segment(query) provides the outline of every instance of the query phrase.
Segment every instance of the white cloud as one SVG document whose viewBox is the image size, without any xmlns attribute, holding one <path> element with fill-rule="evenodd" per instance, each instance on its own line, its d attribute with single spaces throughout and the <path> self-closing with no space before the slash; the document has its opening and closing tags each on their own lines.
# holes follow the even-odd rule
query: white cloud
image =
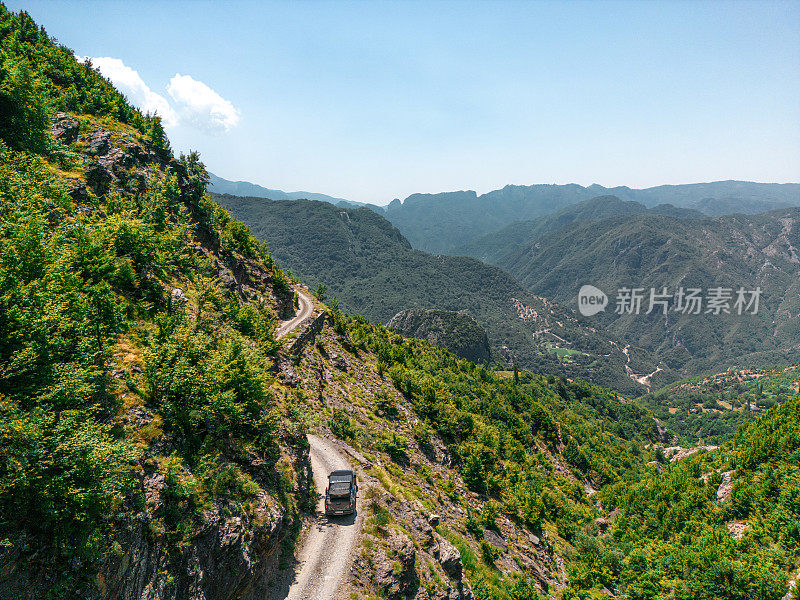
<svg viewBox="0 0 800 600">
<path fill-rule="evenodd" d="M 170 81 L 167 91 L 177 105 L 180 118 L 195 127 L 213 134 L 227 133 L 230 129 L 238 124 L 239 118 L 239 112 L 230 101 L 224 99 L 215 91 L 202 82 L 194 79 L 190 76 L 177 73 Z"/>
<path fill-rule="evenodd" d="M 102 75 L 109 79 L 133 104 L 145 112 L 155 113 L 160 116 L 165 127 L 172 127 L 178 125 L 179 121 L 178 114 L 170 105 L 166 98 L 151 90 L 147 84 L 143 81 L 138 72 L 124 64 L 120 59 L 108 57 L 90 57 L 91 64 L 99 69 Z"/>
<path fill-rule="evenodd" d="M 163 96 L 151 90 L 141 77 L 137 71 L 128 66 L 120 59 L 109 57 L 81 57 L 75 56 L 80 61 L 87 59 L 127 97 L 130 102 L 145 112 L 155 113 L 162 117 L 162 121 L 165 127 L 174 127 L 180 125 L 187 125 L 205 132 L 217 135 L 225 133 L 238 124 L 239 112 L 230 101 L 223 98 L 215 91 L 204 83 L 186 75 L 176 74 L 170 81 L 167 90 L 174 103 L 173 105 Z"/>
</svg>

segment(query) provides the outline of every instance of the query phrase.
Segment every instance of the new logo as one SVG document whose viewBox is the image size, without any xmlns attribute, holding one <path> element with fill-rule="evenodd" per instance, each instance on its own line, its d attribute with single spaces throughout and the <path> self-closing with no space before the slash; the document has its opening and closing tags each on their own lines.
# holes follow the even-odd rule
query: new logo
<svg viewBox="0 0 800 600">
<path fill-rule="evenodd" d="M 592 316 L 604 310 L 608 303 L 608 298 L 604 292 L 596 287 L 591 285 L 583 285 L 578 292 L 578 310 L 584 316 Z"/>
</svg>

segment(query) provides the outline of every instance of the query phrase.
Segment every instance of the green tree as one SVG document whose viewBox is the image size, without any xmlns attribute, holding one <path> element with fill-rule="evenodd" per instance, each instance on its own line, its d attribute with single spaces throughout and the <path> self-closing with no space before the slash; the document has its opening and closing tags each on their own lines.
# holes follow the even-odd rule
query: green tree
<svg viewBox="0 0 800 600">
<path fill-rule="evenodd" d="M 314 295 L 320 302 L 325 302 L 325 296 L 327 292 L 327 285 L 321 282 L 320 282 L 315 290 Z"/>
<path fill-rule="evenodd" d="M 23 58 L 5 57 L 0 68 L 0 113 L 3 117 L 0 121 L 0 137 L 11 147 L 18 150 L 26 150 L 40 154 L 47 152 L 49 148 L 49 103 L 42 84 L 30 66 L 27 60 Z"/>
</svg>

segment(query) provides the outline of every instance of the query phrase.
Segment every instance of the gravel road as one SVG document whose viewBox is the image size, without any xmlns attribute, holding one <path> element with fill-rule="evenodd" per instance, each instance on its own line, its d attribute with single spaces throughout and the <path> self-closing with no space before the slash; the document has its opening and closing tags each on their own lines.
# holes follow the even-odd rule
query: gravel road
<svg viewBox="0 0 800 600">
<path fill-rule="evenodd" d="M 321 437 L 309 435 L 311 463 L 317 490 L 321 495 L 317 508 L 315 519 L 311 523 L 304 542 L 297 555 L 298 568 L 287 597 L 288 600 L 333 600 L 339 597 L 336 593 L 342 581 L 346 579 L 353 552 L 357 546 L 358 535 L 362 525 L 361 510 L 361 492 L 360 488 L 358 502 L 359 514 L 340 517 L 325 517 L 324 512 L 324 493 L 328 475 L 332 470 L 352 468 L 333 443 Z"/>
<path fill-rule="evenodd" d="M 313 310 L 313 302 L 306 292 L 298 288 L 296 288 L 299 304 L 299 310 L 295 317 L 283 323 L 278 327 L 277 338 L 281 338 L 290 332 L 306 320 L 311 314 Z"/>
<path fill-rule="evenodd" d="M 356 515 L 327 518 L 324 513 L 324 494 L 329 472 L 339 469 L 350 469 L 351 465 L 342 455 L 334 443 L 319 436 L 309 435 L 311 465 L 317 490 L 320 495 L 314 518 L 309 521 L 309 528 L 303 537 L 303 542 L 296 554 L 294 577 L 289 581 L 284 581 L 271 597 L 292 600 L 335 600 L 338 588 L 345 579 L 356 547 L 363 520 L 360 514 L 362 496 L 359 488 L 357 504 L 359 511 Z M 299 308 L 297 315 L 279 327 L 277 337 L 283 337 L 311 316 L 314 303 L 304 290 L 297 289 Z"/>
</svg>

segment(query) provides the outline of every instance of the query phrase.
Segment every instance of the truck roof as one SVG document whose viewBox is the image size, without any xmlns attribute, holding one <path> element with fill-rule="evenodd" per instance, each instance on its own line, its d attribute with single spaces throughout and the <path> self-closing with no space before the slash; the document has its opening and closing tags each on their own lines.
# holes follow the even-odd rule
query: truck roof
<svg viewBox="0 0 800 600">
<path fill-rule="evenodd" d="M 352 470 L 336 470 L 329 474 L 329 483 L 341 482 L 345 482 L 349 483 L 354 479 L 355 475 Z"/>
</svg>

